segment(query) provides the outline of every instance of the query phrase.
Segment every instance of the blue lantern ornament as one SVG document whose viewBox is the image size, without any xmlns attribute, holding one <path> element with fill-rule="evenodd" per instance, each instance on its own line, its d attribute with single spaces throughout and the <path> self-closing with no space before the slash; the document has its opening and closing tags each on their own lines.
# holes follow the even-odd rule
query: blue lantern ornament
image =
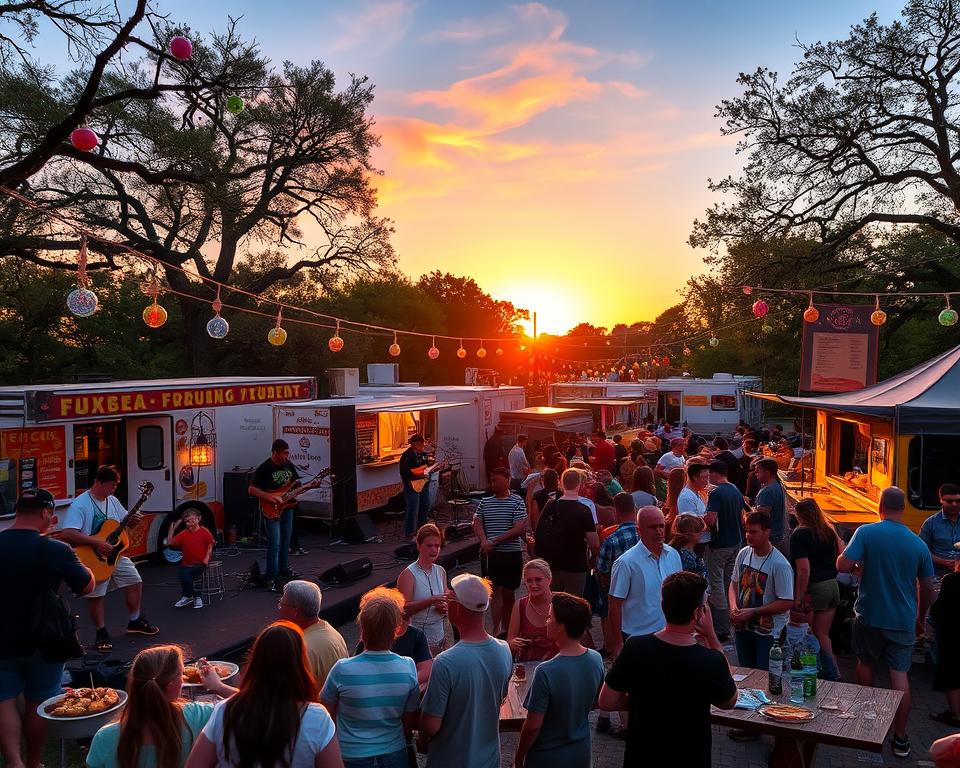
<svg viewBox="0 0 960 768">
<path fill-rule="evenodd" d="M 215 312 L 215 316 L 209 320 L 206 326 L 207 333 L 211 338 L 218 339 L 222 339 L 226 337 L 229 332 L 229 323 L 219 315 L 222 308 L 222 303 L 220 297 L 220 290 L 218 286 L 217 296 L 212 303 L 212 308 Z"/>
<path fill-rule="evenodd" d="M 82 235 L 78 259 L 77 287 L 68 294 L 66 301 L 67 308 L 75 316 L 84 318 L 93 315 L 98 306 L 97 296 L 87 288 L 87 278 L 86 271 L 88 255 L 86 237 Z"/>
</svg>

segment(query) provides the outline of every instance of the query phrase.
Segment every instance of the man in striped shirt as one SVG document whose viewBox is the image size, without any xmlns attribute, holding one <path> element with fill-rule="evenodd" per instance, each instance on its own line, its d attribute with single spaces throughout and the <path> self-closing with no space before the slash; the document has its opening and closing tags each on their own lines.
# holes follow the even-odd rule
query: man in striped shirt
<svg viewBox="0 0 960 768">
<path fill-rule="evenodd" d="M 527 515 L 525 504 L 522 498 L 512 493 L 510 489 L 510 471 L 504 468 L 495 468 L 490 475 L 493 496 L 485 497 L 481 500 L 473 521 L 473 528 L 480 542 L 481 554 L 487 557 L 486 574 L 494 587 L 491 603 L 492 634 L 496 636 L 507 631 L 515 597 L 515 591 L 520 585 L 523 565 L 521 537 L 526 529 Z"/>
</svg>

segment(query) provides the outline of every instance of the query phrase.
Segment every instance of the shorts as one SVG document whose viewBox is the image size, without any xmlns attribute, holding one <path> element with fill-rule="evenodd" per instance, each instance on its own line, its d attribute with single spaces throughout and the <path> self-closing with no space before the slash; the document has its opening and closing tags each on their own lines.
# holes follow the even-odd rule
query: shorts
<svg viewBox="0 0 960 768">
<path fill-rule="evenodd" d="M 521 550 L 509 551 L 501 551 L 493 550 L 488 553 L 487 575 L 493 587 L 515 590 L 520 586 L 522 578 L 523 554 Z"/>
<path fill-rule="evenodd" d="M 14 699 L 22 693 L 28 702 L 41 702 L 62 692 L 61 680 L 65 664 L 45 661 L 37 652 L 32 655 L 5 659 L 0 659 L 0 701 Z"/>
<path fill-rule="evenodd" d="M 583 597 L 584 593 L 587 576 L 587 572 L 575 572 L 559 570 L 553 570 L 552 580 L 550 587 L 553 592 L 564 592 L 579 597 Z"/>
<path fill-rule="evenodd" d="M 839 585 L 836 579 L 830 579 L 809 584 L 807 588 L 807 593 L 811 598 L 811 607 L 814 612 L 826 611 L 837 608 L 840 603 L 840 596 Z"/>
<path fill-rule="evenodd" d="M 87 598 L 104 597 L 108 591 L 112 591 L 141 583 L 142 580 L 134 564 L 129 558 L 122 556 L 118 559 L 116 568 L 110 578 L 97 582 L 93 591 L 86 595 Z"/>
<path fill-rule="evenodd" d="M 909 672 L 914 650 L 915 636 L 913 631 L 893 630 L 874 627 L 863 624 L 860 619 L 855 618 L 853 630 L 853 650 L 859 660 L 870 665 L 874 665 L 883 660 L 892 671 Z"/>
</svg>

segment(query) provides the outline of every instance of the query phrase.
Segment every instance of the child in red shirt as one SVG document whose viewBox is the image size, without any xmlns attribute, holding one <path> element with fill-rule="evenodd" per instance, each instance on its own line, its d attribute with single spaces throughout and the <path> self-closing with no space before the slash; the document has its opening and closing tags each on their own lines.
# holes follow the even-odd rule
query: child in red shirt
<svg viewBox="0 0 960 768">
<path fill-rule="evenodd" d="M 182 597 L 175 603 L 175 607 L 183 607 L 192 604 L 194 608 L 203 608 L 202 598 L 194 592 L 194 582 L 209 563 L 215 541 L 210 531 L 200 525 L 200 512 L 189 508 L 171 530 L 167 542 L 169 547 L 182 550 L 183 558 L 179 567 L 179 576 L 182 588 Z"/>
</svg>

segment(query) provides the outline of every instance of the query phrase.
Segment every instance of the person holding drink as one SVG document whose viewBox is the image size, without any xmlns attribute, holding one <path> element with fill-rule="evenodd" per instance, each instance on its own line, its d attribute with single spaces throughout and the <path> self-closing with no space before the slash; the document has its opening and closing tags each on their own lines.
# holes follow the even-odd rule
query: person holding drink
<svg viewBox="0 0 960 768">
<path fill-rule="evenodd" d="M 507 640 L 514 658 L 518 663 L 515 671 L 518 679 L 522 679 L 525 673 L 522 662 L 540 661 L 554 657 L 559 650 L 555 641 L 550 636 L 548 628 L 548 620 L 553 594 L 551 590 L 552 572 L 547 562 L 541 559 L 532 559 L 523 566 L 523 578 L 529 594 L 521 599 L 513 606 L 507 636 Z"/>
<path fill-rule="evenodd" d="M 445 569 L 436 563 L 443 543 L 442 533 L 436 525 L 429 523 L 420 527 L 415 537 L 419 557 L 398 576 L 397 587 L 407 601 L 405 611 L 410 620 L 410 625 L 424 632 L 432 656 L 436 656 L 446 648 L 447 578 Z"/>
</svg>

